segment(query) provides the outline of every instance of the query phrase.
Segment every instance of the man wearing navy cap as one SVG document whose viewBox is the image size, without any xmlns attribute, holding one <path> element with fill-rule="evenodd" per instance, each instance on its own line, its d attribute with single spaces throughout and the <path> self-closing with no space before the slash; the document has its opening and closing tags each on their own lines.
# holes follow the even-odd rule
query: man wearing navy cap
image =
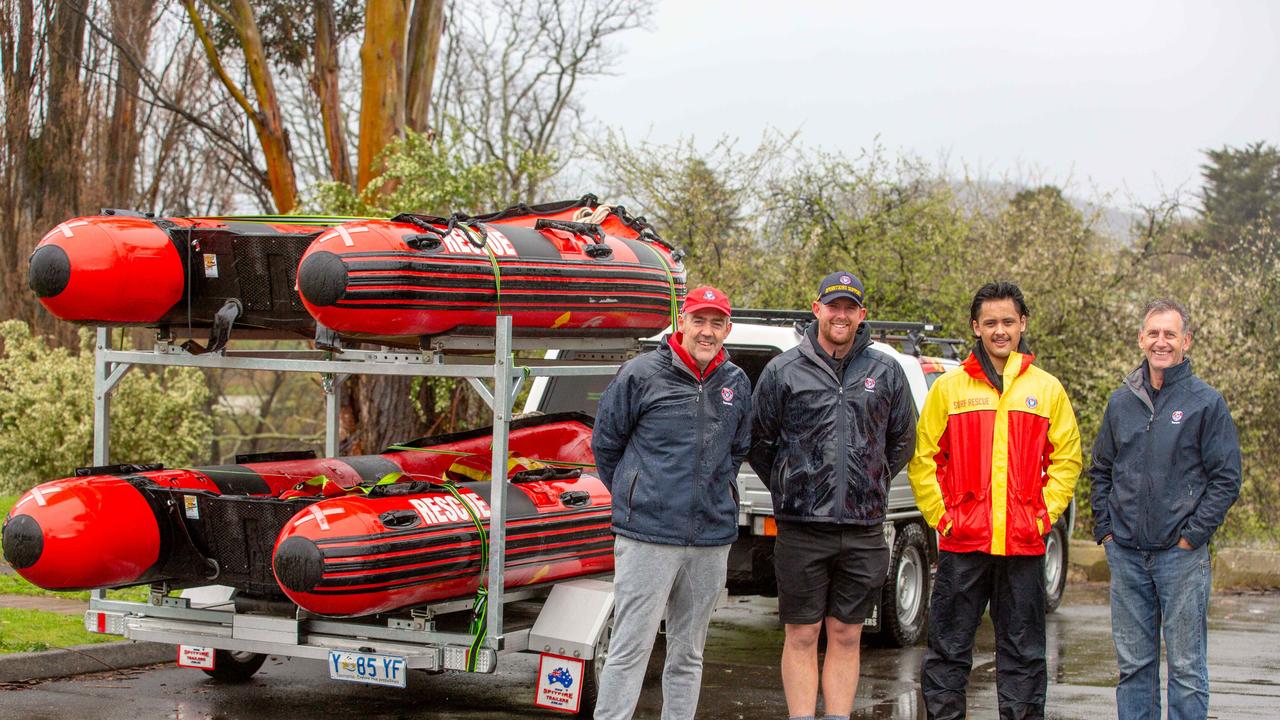
<svg viewBox="0 0 1280 720">
<path fill-rule="evenodd" d="M 731 328 L 729 299 L 715 287 L 703 286 L 688 292 L 679 317 L 678 330 L 656 349 L 626 363 L 601 396 L 591 444 L 600 477 L 612 494 L 612 528 L 615 534 L 615 622 L 597 702 L 596 719 L 629 719 L 634 712 L 659 623 L 666 611 L 666 657 L 663 675 L 663 720 L 693 719 L 699 697 L 703 647 L 715 601 L 725 583 L 729 547 L 737 538 L 736 478 L 750 441 L 751 388 L 746 374 L 730 361 L 722 345 Z"/>
<path fill-rule="evenodd" d="M 818 322 L 810 324 L 798 346 L 773 359 L 762 373 L 754 395 L 755 414 L 749 463 L 771 492 L 778 529 L 775 552 L 780 618 L 786 628 L 781 675 L 791 718 L 814 718 L 820 679 L 826 718 L 848 718 L 858 683 L 862 624 L 879 598 L 888 568 L 889 552 L 883 533 L 889 482 L 906 464 L 912 453 L 915 436 L 915 408 L 905 375 L 895 360 L 870 346 L 862 282 L 850 272 L 835 272 L 823 279 L 811 308 Z M 816 644 L 824 624 L 827 635 L 825 663 L 819 676 Z"/>
</svg>

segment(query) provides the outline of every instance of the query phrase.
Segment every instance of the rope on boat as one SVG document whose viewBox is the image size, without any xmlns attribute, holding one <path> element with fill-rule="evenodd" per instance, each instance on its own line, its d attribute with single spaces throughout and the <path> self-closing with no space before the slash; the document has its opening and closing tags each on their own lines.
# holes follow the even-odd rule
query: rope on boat
<svg viewBox="0 0 1280 720">
<path fill-rule="evenodd" d="M 579 208 L 572 217 L 572 221 L 590 224 L 599 225 L 613 212 L 614 208 L 610 205 L 600 205 L 595 208 L 585 207 Z"/>
</svg>

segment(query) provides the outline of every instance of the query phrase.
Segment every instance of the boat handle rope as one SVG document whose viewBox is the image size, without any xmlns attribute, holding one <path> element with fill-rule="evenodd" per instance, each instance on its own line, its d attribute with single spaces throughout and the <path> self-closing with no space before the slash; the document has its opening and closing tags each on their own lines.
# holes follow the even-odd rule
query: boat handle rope
<svg viewBox="0 0 1280 720">
<path fill-rule="evenodd" d="M 597 242 L 583 242 L 583 251 L 587 256 L 597 260 L 604 259 L 612 256 L 613 250 L 605 242 L 605 233 L 598 222 L 566 221 L 542 218 L 536 221 L 534 230 L 554 230 L 568 233 L 575 236 L 593 236 Z"/>
</svg>

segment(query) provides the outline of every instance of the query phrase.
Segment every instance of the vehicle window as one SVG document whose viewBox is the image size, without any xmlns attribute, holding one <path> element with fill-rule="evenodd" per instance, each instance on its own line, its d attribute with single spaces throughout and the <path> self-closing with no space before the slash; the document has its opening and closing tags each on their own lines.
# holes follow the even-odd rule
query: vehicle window
<svg viewBox="0 0 1280 720">
<path fill-rule="evenodd" d="M 612 378 L 608 376 L 560 376 L 549 378 L 540 410 L 545 413 L 580 411 L 595 416 L 600 397 Z M 732 361 L 746 372 L 753 388 L 767 363 L 781 352 L 775 348 L 737 347 L 730 345 L 728 351 Z M 563 354 L 564 359 L 571 359 L 575 356 L 571 350 Z"/>
</svg>

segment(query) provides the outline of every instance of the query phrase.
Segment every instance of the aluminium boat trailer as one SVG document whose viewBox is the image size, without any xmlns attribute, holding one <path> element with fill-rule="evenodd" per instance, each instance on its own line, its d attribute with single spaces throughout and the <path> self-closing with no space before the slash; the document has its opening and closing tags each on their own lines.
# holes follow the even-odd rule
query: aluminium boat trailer
<svg viewBox="0 0 1280 720">
<path fill-rule="evenodd" d="M 113 600 L 102 590 L 92 590 L 85 622 L 86 630 L 178 646 L 178 665 L 200 668 L 213 677 L 230 683 L 249 679 L 269 655 L 320 660 L 317 670 L 333 679 L 404 688 L 410 671 L 494 673 L 502 656 L 516 652 L 540 653 L 538 687 L 533 696 L 536 706 L 588 714 L 593 706 L 612 624 L 613 596 L 609 574 L 506 589 L 502 561 L 507 553 L 506 475 L 490 472 L 490 518 L 488 530 L 487 610 L 473 614 L 475 601 L 465 597 L 364 617 L 338 619 L 312 614 L 291 603 L 237 598 L 235 589 L 216 585 L 175 591 L 163 583 L 152 584 L 148 602 Z M 612 338 L 524 338 L 513 336 L 511 317 L 499 315 L 493 337 L 437 337 L 417 353 L 391 349 L 299 350 L 224 349 L 215 353 L 192 354 L 163 335 L 151 351 L 112 349 L 110 328 L 97 328 L 94 370 L 93 463 L 109 466 L 110 394 L 125 373 L 136 366 L 172 366 L 228 370 L 318 373 L 325 395 L 325 455 L 337 456 L 341 382 L 353 374 L 451 378 L 467 381 L 492 409 L 492 468 L 507 465 L 508 437 L 515 401 L 527 378 L 615 374 L 618 364 L 514 358 L 514 350 L 545 349 L 549 343 L 590 358 L 593 351 L 634 352 L 637 340 Z"/>
</svg>

